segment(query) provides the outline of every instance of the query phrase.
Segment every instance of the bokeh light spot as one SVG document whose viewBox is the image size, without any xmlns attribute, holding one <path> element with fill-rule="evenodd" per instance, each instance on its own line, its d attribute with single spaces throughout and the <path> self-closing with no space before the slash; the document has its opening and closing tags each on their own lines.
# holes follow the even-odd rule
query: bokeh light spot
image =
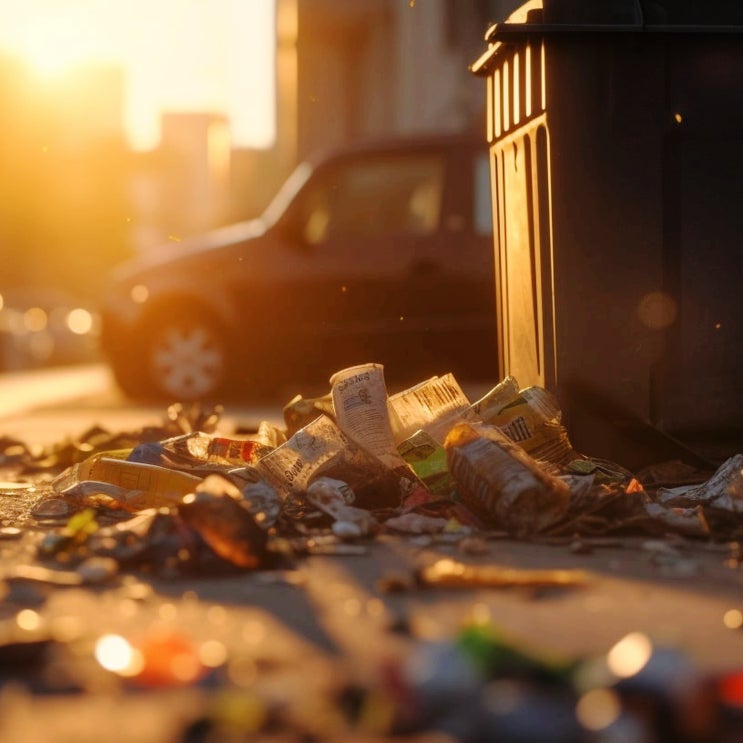
<svg viewBox="0 0 743 743">
<path fill-rule="evenodd" d="M 146 286 L 141 284 L 137 284 L 131 288 L 130 292 L 130 296 L 133 302 L 140 304 L 145 303 L 149 297 L 149 291 Z"/>
<path fill-rule="evenodd" d="M 652 654 L 652 642 L 646 635 L 640 632 L 634 632 L 627 635 L 614 645 L 607 654 L 607 664 L 612 673 L 621 678 L 627 678 L 636 674 L 646 665 Z"/>
<path fill-rule="evenodd" d="M 592 731 L 599 731 L 608 727 L 617 720 L 621 711 L 621 705 L 616 692 L 609 689 L 594 689 L 581 696 L 576 706 L 576 717 L 585 728 Z"/>
<path fill-rule="evenodd" d="M 39 629 L 42 622 L 41 617 L 37 612 L 30 609 L 22 609 L 16 616 L 16 622 L 19 628 L 31 632 Z"/>
<path fill-rule="evenodd" d="M 105 669 L 123 676 L 135 676 L 141 671 L 143 664 L 141 653 L 134 648 L 124 637 L 114 634 L 108 634 L 99 638 L 95 646 L 94 655 L 99 664 Z"/>
<path fill-rule="evenodd" d="M 24 314 L 24 327 L 30 332 L 40 332 L 47 328 L 48 320 L 48 316 L 45 310 L 39 307 L 31 307 Z"/>
<path fill-rule="evenodd" d="M 90 332 L 93 326 L 93 317 L 90 312 L 82 308 L 77 308 L 70 311 L 67 316 L 66 321 L 67 326 L 73 334 L 84 335 Z"/>
<path fill-rule="evenodd" d="M 730 629 L 740 629 L 743 625 L 743 612 L 737 609 L 731 609 L 726 611 L 723 617 L 723 622 L 726 627 Z"/>
<path fill-rule="evenodd" d="M 677 303 L 672 297 L 664 292 L 658 291 L 647 293 L 641 300 L 637 309 L 637 314 L 640 321 L 648 328 L 660 330 L 668 327 L 675 321 L 677 314 Z"/>
<path fill-rule="evenodd" d="M 198 655 L 199 659 L 204 666 L 215 668 L 224 664 L 227 659 L 227 650 L 224 644 L 217 640 L 208 640 L 201 644 L 198 650 Z"/>
</svg>

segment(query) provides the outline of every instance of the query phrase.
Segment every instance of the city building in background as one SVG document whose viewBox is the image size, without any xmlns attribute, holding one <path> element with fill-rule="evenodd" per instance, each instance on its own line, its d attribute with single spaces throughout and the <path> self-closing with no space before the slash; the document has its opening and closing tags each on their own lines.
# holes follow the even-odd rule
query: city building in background
<svg viewBox="0 0 743 743">
<path fill-rule="evenodd" d="M 484 128 L 484 96 L 481 82 L 473 77 L 468 66 L 481 52 L 484 33 L 490 23 L 504 19 L 518 3 L 511 0 L 345 0 L 277 0 L 277 156 L 284 167 L 319 150 L 377 136 Z"/>
</svg>

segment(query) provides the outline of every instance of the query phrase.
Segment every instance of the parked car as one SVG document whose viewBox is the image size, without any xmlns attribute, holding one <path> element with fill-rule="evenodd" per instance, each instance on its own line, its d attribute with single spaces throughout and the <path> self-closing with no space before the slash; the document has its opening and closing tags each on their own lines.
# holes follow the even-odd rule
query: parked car
<svg viewBox="0 0 743 743">
<path fill-rule="evenodd" d="M 0 371 L 20 371 L 29 369 L 94 361 L 99 359 L 99 339 L 100 323 L 96 311 L 86 303 L 64 290 L 52 287 L 15 287 L 0 290 Z"/>
<path fill-rule="evenodd" d="M 450 372 L 492 380 L 497 370 L 495 355 L 494 274 L 489 166 L 486 146 L 477 139 L 448 135 L 370 144 L 342 150 L 319 160 L 300 164 L 259 219 L 220 228 L 195 239 L 165 245 L 116 269 L 102 307 L 102 346 L 120 386 L 128 395 L 183 400 L 208 399 L 227 394 L 255 394 L 283 384 L 307 385 L 324 381 L 340 367 L 371 361 L 384 363 L 387 380 Z"/>
</svg>

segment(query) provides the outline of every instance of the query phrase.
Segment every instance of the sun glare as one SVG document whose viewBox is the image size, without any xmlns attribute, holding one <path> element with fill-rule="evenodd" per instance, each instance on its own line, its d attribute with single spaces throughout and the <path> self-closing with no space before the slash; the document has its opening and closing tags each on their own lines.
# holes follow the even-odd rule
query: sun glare
<svg viewBox="0 0 743 743">
<path fill-rule="evenodd" d="M 113 8 L 104 9 L 105 5 L 78 0 L 62 3 L 45 0 L 4 0 L 0 10 L 0 48 L 20 58 L 35 72 L 45 77 L 58 77 L 79 65 L 107 62 L 121 62 L 126 43 L 124 31 L 118 23 Z"/>
<path fill-rule="evenodd" d="M 124 4 L 105 0 L 2 0 L 0 7 L 0 56 L 18 57 L 45 85 L 57 82 L 75 69 L 102 65 L 119 67 L 125 75 L 124 128 L 133 147 L 144 150 L 158 145 L 160 116 L 164 111 L 224 113 L 230 119 L 232 140 L 237 146 L 266 147 L 272 144 L 275 134 L 274 24 L 275 0 L 151 0 L 131 0 Z"/>
<path fill-rule="evenodd" d="M 42 77 L 47 79 L 60 77 L 81 61 L 79 56 L 75 52 L 74 48 L 61 41 L 57 43 L 50 43 L 43 39 L 31 39 L 23 52 L 23 56 L 33 71 Z"/>
</svg>

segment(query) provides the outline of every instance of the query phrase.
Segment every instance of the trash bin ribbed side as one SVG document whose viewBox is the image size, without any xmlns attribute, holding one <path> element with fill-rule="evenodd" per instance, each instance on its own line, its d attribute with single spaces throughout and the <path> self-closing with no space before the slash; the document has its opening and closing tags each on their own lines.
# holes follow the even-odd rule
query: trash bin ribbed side
<svg viewBox="0 0 743 743">
<path fill-rule="evenodd" d="M 721 456 L 730 456 L 743 440 L 743 345 L 743 307 L 739 288 L 743 275 L 736 248 L 743 226 L 743 213 L 735 205 L 735 175 L 743 166 L 743 27 L 644 26 L 641 13 L 614 23 L 586 23 L 566 12 L 582 4 L 553 2 L 530 2 L 486 34 L 488 48 L 471 69 L 485 78 L 492 181 L 500 374 L 515 376 L 519 384 L 551 387 L 561 400 L 574 446 L 634 467 L 706 448 L 714 439 Z"/>
</svg>

